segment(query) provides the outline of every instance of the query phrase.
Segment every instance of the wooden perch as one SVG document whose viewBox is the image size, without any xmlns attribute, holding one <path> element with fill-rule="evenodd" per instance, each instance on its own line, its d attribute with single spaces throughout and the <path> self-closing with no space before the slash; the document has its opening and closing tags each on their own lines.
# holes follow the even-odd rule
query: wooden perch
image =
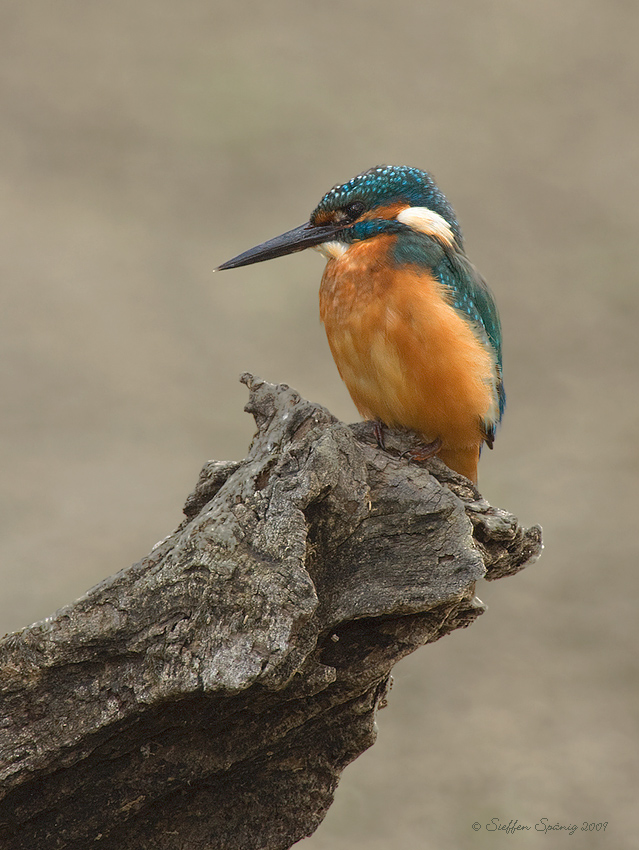
<svg viewBox="0 0 639 850">
<path fill-rule="evenodd" d="M 393 665 L 407 653 L 473 621 L 484 609 L 475 595 L 475 581 L 514 574 L 541 553 L 540 528 L 521 529 L 512 515 L 489 506 L 470 483 L 435 460 L 418 465 L 398 456 L 412 442 L 409 434 L 389 433 L 386 453 L 377 448 L 370 424 L 345 425 L 286 386 L 276 386 L 244 374 L 251 395 L 246 410 L 254 415 L 258 429 L 245 461 L 207 463 L 185 507 L 186 520 L 141 562 L 112 576 L 51 617 L 5 638 L 0 645 L 0 846 L 6 850 L 98 847 L 102 850 L 217 848 L 244 850 L 287 848 L 316 829 L 331 803 L 342 769 L 375 741 L 375 711 L 383 705 Z"/>
</svg>

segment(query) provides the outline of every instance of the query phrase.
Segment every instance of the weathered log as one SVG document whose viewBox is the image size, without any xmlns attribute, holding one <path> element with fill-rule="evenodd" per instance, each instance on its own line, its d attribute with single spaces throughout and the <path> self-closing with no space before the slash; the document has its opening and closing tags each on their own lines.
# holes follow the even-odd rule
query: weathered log
<svg viewBox="0 0 639 850">
<path fill-rule="evenodd" d="M 399 456 L 411 443 L 411 434 L 388 433 L 386 452 L 378 450 L 370 424 L 346 425 L 284 385 L 274 386 L 245 374 L 251 397 L 245 409 L 254 415 L 258 429 L 245 461 L 207 463 L 185 507 L 186 520 L 141 562 L 110 577 L 53 616 L 5 638 L 0 645 L 0 845 L 7 850 L 99 847 L 103 850 L 198 848 L 286 848 L 314 831 L 329 807 L 342 769 L 375 741 L 375 712 L 384 704 L 392 665 L 409 652 L 471 622 L 484 610 L 474 591 L 477 579 L 511 575 L 540 555 L 540 528 L 522 529 L 512 515 L 489 506 L 471 484 L 435 459 L 419 465 Z"/>
</svg>

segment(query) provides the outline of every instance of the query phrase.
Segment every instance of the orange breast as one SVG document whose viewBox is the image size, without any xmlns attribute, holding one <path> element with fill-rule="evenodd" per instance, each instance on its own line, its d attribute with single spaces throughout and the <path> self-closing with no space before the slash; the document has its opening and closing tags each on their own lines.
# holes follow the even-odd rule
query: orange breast
<svg viewBox="0 0 639 850">
<path fill-rule="evenodd" d="M 376 258 L 386 258 L 393 236 L 381 236 L 376 239 L 354 244 L 340 257 L 328 260 L 320 290 L 320 313 L 337 367 L 361 415 L 394 426 L 406 427 L 421 433 L 427 442 L 440 438 L 443 444 L 439 454 L 448 465 L 475 481 L 476 467 L 483 438 L 481 420 L 490 419 L 495 405 L 495 358 L 480 341 L 471 327 L 446 300 L 442 285 L 424 270 L 393 268 Z"/>
</svg>

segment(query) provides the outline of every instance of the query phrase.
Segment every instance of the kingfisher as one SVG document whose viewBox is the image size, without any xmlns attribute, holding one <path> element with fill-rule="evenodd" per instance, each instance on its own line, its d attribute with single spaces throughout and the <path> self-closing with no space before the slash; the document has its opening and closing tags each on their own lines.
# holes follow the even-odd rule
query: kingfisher
<svg viewBox="0 0 639 850">
<path fill-rule="evenodd" d="M 420 460 L 437 454 L 450 468 L 477 484 L 477 467 L 483 443 L 492 449 L 496 429 L 504 413 L 505 395 L 502 379 L 501 326 L 495 301 L 487 284 L 467 258 L 460 226 L 451 205 L 430 174 L 415 167 L 383 165 L 369 169 L 327 192 L 304 224 L 258 245 L 219 266 L 218 271 L 240 267 L 315 247 L 327 260 L 320 288 L 320 314 L 338 370 L 362 418 L 373 421 L 379 445 L 383 447 L 384 427 L 410 429 L 420 435 L 421 445 L 413 455 Z"/>
</svg>

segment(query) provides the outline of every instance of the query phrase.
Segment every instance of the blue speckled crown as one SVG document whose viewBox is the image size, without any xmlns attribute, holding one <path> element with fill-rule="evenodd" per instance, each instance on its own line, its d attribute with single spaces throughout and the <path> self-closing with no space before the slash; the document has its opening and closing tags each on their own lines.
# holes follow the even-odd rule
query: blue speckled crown
<svg viewBox="0 0 639 850">
<path fill-rule="evenodd" d="M 336 210 L 356 200 L 364 202 L 369 209 L 389 203 L 400 201 L 406 202 L 410 206 L 423 206 L 441 215 L 450 226 L 457 240 L 461 245 L 462 237 L 461 230 L 453 209 L 429 173 L 416 168 L 405 166 L 390 166 L 382 165 L 370 169 L 354 177 L 345 183 L 334 187 L 323 197 L 311 216 L 311 222 L 317 214 Z"/>
</svg>

